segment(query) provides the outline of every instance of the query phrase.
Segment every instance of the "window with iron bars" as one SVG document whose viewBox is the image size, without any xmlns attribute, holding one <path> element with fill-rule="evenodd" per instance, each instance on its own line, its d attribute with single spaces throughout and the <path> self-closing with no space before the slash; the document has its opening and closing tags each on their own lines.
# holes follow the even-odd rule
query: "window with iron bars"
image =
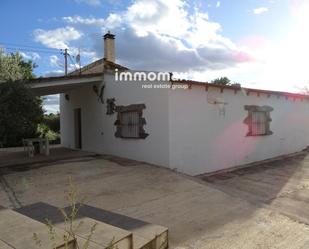
<svg viewBox="0 0 309 249">
<path fill-rule="evenodd" d="M 147 107 L 143 104 L 131 104 L 133 105 L 125 106 L 116 106 L 115 111 L 118 113 L 116 122 L 115 123 L 116 127 L 117 127 L 116 131 L 115 136 L 119 138 L 136 139 L 145 139 L 148 135 L 150 135 L 145 132 L 144 127 L 146 125 L 146 121 L 144 117 L 143 116 L 143 110 Z"/>
<path fill-rule="evenodd" d="M 251 134 L 252 136 L 265 135 L 266 135 L 268 121 L 267 120 L 267 116 L 266 112 L 260 111 L 253 111 L 251 115 L 251 122 L 250 126 Z"/>
<path fill-rule="evenodd" d="M 248 131 L 247 136 L 261 136 L 270 135 L 274 133 L 270 130 L 270 123 L 272 120 L 270 116 L 270 112 L 273 111 L 273 108 L 269 106 L 261 106 L 250 105 L 246 106 L 245 105 L 245 110 L 249 111 L 248 112 L 248 115 L 244 121 L 244 123 L 248 125 Z"/>
<path fill-rule="evenodd" d="M 121 137 L 126 138 L 139 138 L 140 126 L 140 113 L 136 111 L 127 111 L 129 112 L 125 112 L 121 113 L 120 117 L 121 133 Z"/>
</svg>

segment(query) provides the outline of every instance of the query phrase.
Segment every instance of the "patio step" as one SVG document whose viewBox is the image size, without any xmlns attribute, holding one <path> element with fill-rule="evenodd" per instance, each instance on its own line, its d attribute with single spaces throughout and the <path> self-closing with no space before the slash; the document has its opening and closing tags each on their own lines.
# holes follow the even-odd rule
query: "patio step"
<svg viewBox="0 0 309 249">
<path fill-rule="evenodd" d="M 15 249 L 3 241 L 1 239 L 0 241 L 0 248 L 3 249 Z"/>
<path fill-rule="evenodd" d="M 37 248 L 36 242 L 34 238 L 35 233 L 43 246 L 44 244 L 44 248 L 50 248 L 65 249 L 65 243 L 63 240 L 63 236 L 65 233 L 60 229 L 54 229 L 58 236 L 52 241 L 50 235 L 46 225 L 14 211 L 9 209 L 5 209 L 1 208 L 0 211 L 0 239 L 7 248 L 24 249 Z M 75 243 L 73 239 L 68 242 L 68 249 L 75 249 Z"/>
<path fill-rule="evenodd" d="M 111 225 L 124 229 L 133 233 L 133 249 L 168 249 L 168 229 L 162 226 L 157 225 L 149 223 L 133 218 L 123 215 L 109 211 L 86 205 L 83 205 L 80 210 L 79 214 L 85 217 L 89 217 L 93 219 L 98 220 Z"/>
<path fill-rule="evenodd" d="M 95 224 L 95 229 L 93 234 L 90 239 L 91 246 L 97 248 L 107 248 L 112 247 L 110 248 L 125 249 L 132 249 L 133 247 L 132 237 L 132 233 L 127 231 L 93 219 L 85 217 L 80 218 L 76 218 L 73 223 L 73 227 L 79 227 L 74 231 L 79 240 L 80 249 L 86 242 L 92 228 Z M 59 223 L 55 223 L 55 227 L 60 229 L 64 229 L 68 227 L 62 222 Z"/>
<path fill-rule="evenodd" d="M 107 234 L 113 234 L 106 231 L 112 227 L 119 229 L 114 231 L 126 231 L 127 235 L 131 233 L 132 249 L 168 249 L 168 229 L 161 226 L 152 224 L 136 219 L 105 210 L 93 207 L 84 204 L 80 209 L 78 215 L 78 220 L 85 220 L 89 227 L 84 231 L 89 233 L 92 222 L 97 222 L 102 228 L 102 234 L 106 235 L 108 240 L 112 237 Z M 38 221 L 43 222 L 47 218 L 55 224 L 63 222 L 63 218 L 57 207 L 44 203 L 37 203 L 20 208 L 15 211 L 19 212 Z M 128 238 L 125 233 L 119 234 L 117 238 L 123 237 Z M 128 239 L 121 242 L 128 246 Z M 69 213 L 69 207 L 64 209 Z M 78 235 L 86 236 L 82 232 Z"/>
<path fill-rule="evenodd" d="M 48 229 L 46 225 L 12 210 L 6 209 L 0 209 L 0 249 L 24 249 L 35 248 L 38 246 L 32 234 L 36 233 L 38 238 L 41 242 L 42 248 L 51 248 L 64 249 L 65 247 L 63 239 L 65 224 L 63 223 L 58 223 L 53 226 L 58 239 L 52 241 Z M 82 224 L 76 231 L 77 242 L 81 247 L 87 242 L 87 238 L 90 233 L 92 225 L 96 224 L 95 231 L 89 242 L 89 246 L 88 249 L 103 249 L 107 248 L 128 249 L 133 249 L 132 233 L 89 218 L 81 218 L 75 220 L 73 224 L 74 227 L 78 227 L 78 224 Z M 75 249 L 76 247 L 74 242 L 72 239 L 68 249 Z"/>
<path fill-rule="evenodd" d="M 132 229 L 133 235 L 133 248 L 136 249 L 167 249 L 168 247 L 168 229 L 161 226 L 156 225 L 152 224 L 149 224 L 145 227 L 136 229 Z"/>
</svg>

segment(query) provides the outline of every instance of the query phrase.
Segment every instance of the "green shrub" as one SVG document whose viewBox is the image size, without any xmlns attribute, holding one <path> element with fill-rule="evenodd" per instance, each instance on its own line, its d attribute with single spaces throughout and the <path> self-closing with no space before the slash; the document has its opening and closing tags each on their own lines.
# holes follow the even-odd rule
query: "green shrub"
<svg viewBox="0 0 309 249">
<path fill-rule="evenodd" d="M 60 115 L 59 113 L 55 114 L 51 113 L 47 115 L 44 115 L 43 119 L 42 124 L 44 124 L 49 127 L 50 130 L 56 133 L 60 133 Z"/>
<path fill-rule="evenodd" d="M 7 82 L 3 83 L 0 83 L 0 143 L 2 143 L 4 147 L 19 146 L 22 144 L 22 139 L 26 138 L 37 137 L 37 128 L 38 124 L 42 121 L 43 115 L 42 103 L 41 99 L 35 96 L 30 89 L 20 82 Z"/>
<path fill-rule="evenodd" d="M 60 134 L 55 132 L 52 130 L 45 124 L 42 123 L 38 125 L 38 127 L 37 131 L 40 137 L 43 138 L 47 138 L 51 144 L 59 144 L 60 142 Z"/>
</svg>

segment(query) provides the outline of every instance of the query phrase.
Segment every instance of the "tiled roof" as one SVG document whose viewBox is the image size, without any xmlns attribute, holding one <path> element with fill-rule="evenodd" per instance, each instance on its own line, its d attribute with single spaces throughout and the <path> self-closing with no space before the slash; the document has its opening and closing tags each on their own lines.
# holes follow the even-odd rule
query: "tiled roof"
<svg viewBox="0 0 309 249">
<path fill-rule="evenodd" d="M 100 76 L 104 75 L 102 74 L 104 73 L 91 73 L 91 74 L 73 75 L 62 76 L 46 77 L 41 77 L 33 79 L 30 80 L 26 82 L 27 84 L 36 83 L 40 83 L 54 81 L 69 79 L 89 78 Z"/>
<path fill-rule="evenodd" d="M 74 71 L 68 74 L 71 75 L 78 75 L 86 73 L 88 74 L 93 73 L 103 73 L 104 69 L 114 70 L 115 69 L 123 70 L 127 70 L 129 69 L 121 65 L 108 61 L 103 58 L 89 64 L 85 66 L 80 69 Z"/>
<path fill-rule="evenodd" d="M 211 83 L 198 81 L 188 80 L 172 80 L 171 83 L 174 84 L 185 84 L 189 86 L 190 89 L 193 86 L 198 86 L 203 87 L 207 92 L 209 87 L 212 87 L 219 88 L 222 93 L 225 89 L 235 90 L 234 91 L 236 94 L 238 91 L 242 91 L 246 93 L 246 95 L 250 95 L 250 93 L 255 93 L 259 96 L 261 94 L 265 94 L 269 96 L 271 95 L 275 95 L 279 97 L 283 96 L 287 98 L 292 98 L 309 99 L 309 95 L 297 93 L 284 92 L 280 91 L 265 90 L 261 89 L 245 88 L 240 86 L 226 85 L 215 84 Z"/>
</svg>

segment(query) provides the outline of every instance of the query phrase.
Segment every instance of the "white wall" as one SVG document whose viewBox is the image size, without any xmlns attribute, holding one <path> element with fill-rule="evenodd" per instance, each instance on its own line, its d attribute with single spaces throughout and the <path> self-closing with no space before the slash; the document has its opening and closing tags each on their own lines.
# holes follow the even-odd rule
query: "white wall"
<svg viewBox="0 0 309 249">
<path fill-rule="evenodd" d="M 163 166 L 168 166 L 169 162 L 169 139 L 168 90 L 164 89 L 146 89 L 142 88 L 142 83 L 138 82 L 138 83 L 129 82 L 123 83 L 119 82 L 115 82 L 113 75 L 107 74 L 105 80 L 106 81 L 105 98 L 116 98 L 116 105 L 144 104 L 146 105 L 146 109 L 143 110 L 143 116 L 146 120 L 145 131 L 150 135 L 145 139 L 126 139 L 116 138 L 115 135 L 116 128 L 114 124 L 117 118 L 117 114 L 111 115 L 105 115 L 106 111 L 106 107 L 104 106 L 104 140 L 104 152 L 108 154 L 112 154 L 143 161 Z M 154 85 L 159 82 L 153 82 Z"/>
<path fill-rule="evenodd" d="M 100 140 L 103 125 L 102 124 L 102 119 L 101 115 L 103 112 L 102 107 L 98 103 L 97 98 L 92 90 L 92 86 L 86 87 L 81 87 L 71 91 L 67 92 L 69 97 L 69 101 L 65 99 L 64 94 L 61 94 L 60 101 L 61 125 L 61 144 L 69 148 L 75 148 L 74 117 L 74 108 L 81 108 L 82 138 L 82 142 L 83 150 L 90 151 L 94 151 L 98 152 L 102 151 L 103 142 Z"/>
<path fill-rule="evenodd" d="M 302 150 L 309 144 L 309 106 L 308 101 L 301 102 L 298 98 L 295 102 L 291 99 L 287 100 L 282 95 L 279 100 L 274 94 L 269 99 L 266 94 L 261 94 L 259 98 L 256 93 L 251 93 L 248 97 L 244 92 L 240 91 L 235 95 L 233 90 L 229 90 L 225 89 L 221 95 L 219 88 L 209 88 L 209 92 L 205 92 L 205 88 L 197 86 L 193 86 L 191 90 L 170 90 L 169 113 L 170 111 L 170 167 L 189 174 L 194 175 L 215 171 L 256 161 L 258 161 Z M 274 135 L 253 137 L 247 137 L 248 127 L 243 122 L 249 113 L 244 108 L 245 105 L 257 105 L 259 106 L 268 105 L 274 108 L 271 114 L 272 121 L 269 126 Z M 218 105 L 208 103 L 215 98 L 220 98 L 227 102 L 225 115 L 220 115 Z"/>
<path fill-rule="evenodd" d="M 239 90 L 236 95 L 233 90 L 224 89 L 222 94 L 218 88 L 210 87 L 207 93 L 203 87 L 193 85 L 191 90 L 151 89 L 143 89 L 141 83 L 125 82 L 127 83 L 115 82 L 113 74 L 105 74 L 105 82 L 104 101 L 108 98 L 116 98 L 116 105 L 146 104 L 146 108 L 142 113 L 146 120 L 145 131 L 150 135 L 145 139 L 124 139 L 115 137 L 116 126 L 114 124 L 118 114 L 106 115 L 106 104 L 102 104 L 98 99 L 91 86 L 78 88 L 67 93 L 71 97 L 68 102 L 61 94 L 61 122 L 62 144 L 70 148 L 74 148 L 74 108 L 81 108 L 82 116 L 82 144 L 83 150 L 115 155 L 168 167 L 188 174 L 195 175 L 215 171 L 266 159 L 303 150 L 309 143 L 309 104 L 307 100 L 287 100 L 283 95 L 279 99 L 274 95 L 268 96 L 263 94 L 250 93 L 249 97 L 243 92 Z M 247 137 L 248 128 L 244 121 L 248 114 L 244 107 L 246 105 L 270 106 L 275 109 L 270 113 L 272 120 L 269 127 L 274 134 L 267 136 Z M 214 99 L 220 99 L 226 102 L 225 115 L 220 115 L 218 106 L 210 103 Z"/>
<path fill-rule="evenodd" d="M 71 107 L 70 103 L 65 100 L 65 94 L 60 94 L 60 129 L 61 141 L 61 145 L 68 148 L 74 148 L 74 143 L 72 142 L 74 138 L 74 133 L 73 126 L 74 128 L 73 117 L 73 111 L 71 111 Z"/>
<path fill-rule="evenodd" d="M 108 98 L 116 98 L 116 105 L 146 104 L 146 109 L 143 110 L 143 116 L 146 120 L 147 124 L 144 126 L 145 130 L 149 135 L 146 139 L 124 139 L 115 137 L 116 127 L 114 124 L 117 118 L 117 113 L 110 115 L 106 115 L 106 104 L 101 103 L 93 91 L 91 86 L 82 88 L 78 88 L 67 93 L 70 97 L 69 101 L 65 100 L 63 96 L 61 98 L 61 135 L 63 145 L 70 148 L 74 148 L 74 108 L 81 108 L 82 118 L 82 149 L 99 153 L 110 154 L 151 163 L 163 166 L 168 166 L 169 162 L 168 98 L 168 91 L 164 89 L 143 89 L 141 83 L 125 82 L 127 83 L 115 82 L 113 74 L 105 74 L 105 80 L 104 101 Z"/>
</svg>

